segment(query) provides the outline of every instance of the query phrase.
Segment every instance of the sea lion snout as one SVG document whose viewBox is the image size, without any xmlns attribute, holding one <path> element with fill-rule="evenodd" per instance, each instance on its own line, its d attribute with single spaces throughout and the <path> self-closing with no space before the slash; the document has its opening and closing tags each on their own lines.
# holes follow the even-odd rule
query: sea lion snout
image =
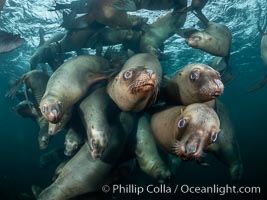
<svg viewBox="0 0 267 200">
<path fill-rule="evenodd" d="M 214 82 L 215 83 L 213 87 L 213 90 L 210 95 L 212 95 L 210 96 L 214 99 L 217 97 L 221 96 L 221 94 L 222 94 L 224 90 L 224 86 L 221 80 L 219 79 L 215 79 Z"/>
<path fill-rule="evenodd" d="M 94 159 L 100 159 L 100 158 L 102 155 L 105 149 L 105 146 L 107 145 L 103 145 L 100 140 L 94 139 L 95 138 L 91 139 L 89 145 L 91 149 L 91 154 Z"/>
<path fill-rule="evenodd" d="M 61 102 L 56 102 L 58 103 L 52 104 L 44 103 L 42 107 L 41 105 L 41 111 L 44 116 L 49 122 L 54 123 L 58 123 L 61 119 L 62 113 L 61 115 L 61 110 L 63 106 Z"/>
</svg>

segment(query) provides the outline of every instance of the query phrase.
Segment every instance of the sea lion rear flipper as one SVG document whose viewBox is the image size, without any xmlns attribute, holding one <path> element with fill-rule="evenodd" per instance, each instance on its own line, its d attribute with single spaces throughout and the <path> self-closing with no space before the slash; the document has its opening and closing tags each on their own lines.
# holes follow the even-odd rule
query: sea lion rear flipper
<svg viewBox="0 0 267 200">
<path fill-rule="evenodd" d="M 263 88 L 267 81 L 267 74 L 263 77 L 265 78 L 261 81 L 255 86 L 251 88 L 247 91 L 247 93 L 251 93 L 256 91 L 262 88 L 262 86 Z"/>
<path fill-rule="evenodd" d="M 184 38 L 188 38 L 193 34 L 199 31 L 196 29 L 190 28 L 186 28 L 188 29 L 177 29 L 176 34 L 177 34 L 182 37 Z"/>
<path fill-rule="evenodd" d="M 112 3 L 112 7 L 113 7 L 119 10 L 126 11 L 126 12 L 129 11 L 136 11 L 137 9 L 135 2 L 132 0 L 119 0 L 116 2 Z"/>
<path fill-rule="evenodd" d="M 9 33 L 4 31 L 0 31 L 0 53 L 6 53 L 11 51 L 15 49 L 20 47 L 25 41 L 25 39 L 21 38 L 19 34 L 15 35 L 13 33 Z"/>
<path fill-rule="evenodd" d="M 5 95 L 5 97 L 13 99 L 14 97 L 15 99 L 16 93 L 17 91 L 22 82 L 24 82 L 25 78 L 26 78 L 26 74 L 25 74 L 21 76 L 12 87 Z"/>
</svg>

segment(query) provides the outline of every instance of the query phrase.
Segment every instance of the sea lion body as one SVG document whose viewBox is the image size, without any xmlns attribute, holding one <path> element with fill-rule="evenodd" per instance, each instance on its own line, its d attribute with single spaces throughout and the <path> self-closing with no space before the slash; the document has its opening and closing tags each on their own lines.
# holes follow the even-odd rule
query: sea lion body
<svg viewBox="0 0 267 200">
<path fill-rule="evenodd" d="M 194 103 L 201 103 L 213 100 L 214 99 L 221 95 L 224 89 L 224 86 L 221 80 L 219 72 L 216 71 L 210 67 L 206 65 L 197 63 L 193 63 L 185 66 L 172 78 L 168 81 L 167 86 L 165 91 L 166 99 L 172 104 L 180 105 L 178 104 L 187 105 Z"/>
<path fill-rule="evenodd" d="M 162 111 L 153 115 L 151 121 L 151 127 L 155 138 L 159 145 L 165 150 L 170 153 L 179 157 L 184 160 L 199 160 L 204 150 L 213 142 L 215 142 L 220 131 L 220 122 L 218 117 L 216 113 L 213 109 L 209 107 L 204 104 L 197 104 L 192 104 L 186 107 L 184 106 L 176 106 Z"/>
<path fill-rule="evenodd" d="M 89 13 L 92 12 L 92 14 L 97 22 L 101 23 L 113 28 L 132 28 L 141 25 L 147 21 L 147 19 L 137 16 L 127 14 L 127 12 L 123 11 L 117 9 L 112 6 L 112 3 L 116 2 L 118 0 L 95 0 L 92 2 L 92 6 L 89 12 Z"/>
<path fill-rule="evenodd" d="M 116 117 L 120 112 L 113 103 L 106 92 L 106 88 L 102 87 L 96 89 L 92 92 L 80 103 L 79 107 L 79 111 L 81 119 L 87 132 L 88 144 L 91 150 L 92 158 L 100 158 L 103 153 L 107 148 L 110 137 L 110 117 Z"/>
<path fill-rule="evenodd" d="M 194 48 L 200 49 L 213 55 L 223 57 L 229 56 L 230 49 L 231 43 L 231 37 L 232 39 L 231 33 L 227 26 L 213 22 L 208 22 L 208 26 L 205 30 L 201 31 L 197 31 L 190 36 L 187 40 L 188 45 Z"/>
<path fill-rule="evenodd" d="M 38 47 L 32 56 L 30 60 L 31 71 L 36 69 L 38 64 L 41 63 L 49 63 L 49 64 L 53 71 L 55 71 L 56 68 L 63 63 L 62 59 L 61 59 L 56 55 L 50 55 L 48 49 L 50 48 L 50 44 L 53 43 L 60 41 L 64 36 L 65 34 L 65 32 L 59 32 L 54 34 L 46 41 L 44 41 L 44 32 L 41 28 L 39 31 L 40 39 L 40 43 Z"/>
<path fill-rule="evenodd" d="M 129 42 L 138 40 L 135 38 L 139 38 L 141 33 L 138 31 L 137 31 L 130 29 L 119 29 L 109 28 L 107 27 L 97 32 L 91 37 L 90 38 L 87 43 L 86 46 L 97 50 L 97 54 L 101 54 L 102 52 L 102 47 L 105 46 L 110 46 L 119 44 L 123 44 Z"/>
<path fill-rule="evenodd" d="M 221 125 L 221 130 L 220 135 L 217 142 L 213 144 L 212 144 L 208 147 L 207 152 L 212 154 L 219 160 L 227 166 L 229 167 L 231 178 L 233 182 L 237 182 L 241 180 L 243 172 L 243 164 L 241 156 L 237 139 L 235 135 L 233 126 L 230 120 L 229 115 L 226 108 L 225 107 L 221 102 L 217 101 L 216 102 L 216 107 L 215 109 L 219 117 Z"/>
<path fill-rule="evenodd" d="M 56 123 L 60 121 L 67 110 L 69 109 L 78 101 L 85 95 L 90 86 L 99 81 L 107 78 L 103 71 L 108 71 L 109 67 L 108 61 L 100 57 L 95 56 L 83 55 L 72 59 L 62 65 L 53 73 L 48 82 L 47 86 L 46 91 L 41 101 L 40 105 L 40 109 L 44 117 L 49 121 L 53 123 Z"/>
<path fill-rule="evenodd" d="M 159 86 L 161 81 L 162 71 L 161 66 L 157 58 L 149 54 L 144 53 L 142 54 L 137 54 L 127 60 L 123 67 L 121 71 L 114 79 L 109 82 L 107 89 L 109 95 L 122 111 L 129 111 L 138 112 L 142 110 L 154 101 L 157 95 Z"/>
<path fill-rule="evenodd" d="M 185 8 L 178 10 L 174 10 L 170 12 L 156 20 L 156 21 L 147 27 L 145 28 L 144 33 L 145 34 L 141 35 L 140 42 L 139 47 L 140 45 L 140 51 L 143 52 L 149 53 L 153 55 L 159 56 L 159 48 L 162 47 L 166 39 L 167 39 L 176 33 L 176 31 L 178 28 L 183 26 L 186 20 L 187 12 Z"/>
<path fill-rule="evenodd" d="M 144 172 L 160 181 L 166 180 L 166 179 L 170 178 L 171 174 L 170 170 L 159 155 L 155 139 L 153 138 L 152 131 L 150 127 L 150 123 L 148 117 L 149 116 L 144 115 L 139 118 L 138 123 L 136 138 L 137 141 L 135 150 L 136 158 L 140 167 Z"/>
</svg>

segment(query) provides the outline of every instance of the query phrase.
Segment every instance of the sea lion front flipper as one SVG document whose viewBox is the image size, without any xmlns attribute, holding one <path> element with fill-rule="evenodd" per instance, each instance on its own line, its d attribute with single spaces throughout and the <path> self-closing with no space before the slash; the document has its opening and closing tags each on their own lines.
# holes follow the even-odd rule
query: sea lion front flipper
<svg viewBox="0 0 267 200">
<path fill-rule="evenodd" d="M 177 29 L 176 34 L 177 34 L 182 37 L 184 38 L 188 38 L 193 34 L 199 31 L 199 30 L 191 28 L 186 28 L 188 29 Z"/>
<path fill-rule="evenodd" d="M 201 10 L 196 10 L 198 11 L 193 11 L 193 15 L 194 14 L 207 28 L 209 20 L 207 18 L 202 12 Z"/>
<path fill-rule="evenodd" d="M 5 97 L 13 99 L 15 98 L 16 94 L 17 91 L 22 82 L 24 82 L 24 81 L 26 78 L 27 77 L 25 73 L 24 75 L 21 76 L 12 87 L 5 95 Z"/>
<path fill-rule="evenodd" d="M 0 53 L 6 53 L 11 51 L 22 46 L 25 41 L 25 39 L 20 37 L 20 35 L 19 34 L 15 34 L 7 32 L 0 30 Z"/>
<path fill-rule="evenodd" d="M 136 11 L 137 9 L 135 2 L 132 0 L 119 0 L 116 2 L 112 3 L 112 7 L 113 7 L 119 10 L 126 11 L 126 12 L 129 11 Z"/>
<path fill-rule="evenodd" d="M 40 39 L 38 47 L 42 46 L 45 42 L 44 35 L 45 37 L 45 32 L 43 28 L 40 28 L 38 32 L 39 33 L 39 37 Z"/>
<path fill-rule="evenodd" d="M 247 91 L 247 93 L 251 93 L 256 91 L 262 88 L 262 86 L 263 88 L 267 81 L 267 73 L 264 77 L 264 79 L 260 81 L 257 85 L 251 88 Z"/>
</svg>

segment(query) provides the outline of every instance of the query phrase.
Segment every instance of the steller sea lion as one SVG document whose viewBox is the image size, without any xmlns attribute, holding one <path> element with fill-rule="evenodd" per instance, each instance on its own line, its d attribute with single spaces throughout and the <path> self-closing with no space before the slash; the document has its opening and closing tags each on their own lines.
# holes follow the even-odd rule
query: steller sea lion
<svg viewBox="0 0 267 200">
<path fill-rule="evenodd" d="M 144 28 L 144 32 L 142 35 L 141 34 L 139 47 L 141 52 L 144 52 L 149 53 L 153 55 L 159 56 L 160 54 L 159 48 L 162 46 L 166 39 L 170 37 L 175 34 L 177 29 L 183 26 L 186 20 L 187 12 L 186 7 L 183 8 L 178 10 L 174 10 L 161 17 L 158 19 L 153 23 Z"/>
<path fill-rule="evenodd" d="M 32 57 L 30 63 L 31 61 L 31 68 L 36 68 L 38 63 L 48 63 L 51 67 L 54 72 L 60 65 L 65 60 L 63 59 L 67 56 L 62 55 L 67 52 L 73 51 L 77 51 L 87 46 L 86 45 L 88 40 L 96 31 L 101 30 L 104 26 L 104 25 L 97 23 L 93 23 L 87 26 L 87 28 L 76 30 L 70 30 L 63 34 L 59 34 L 61 33 L 55 35 L 38 48 L 37 50 Z"/>
<path fill-rule="evenodd" d="M 116 107 L 106 92 L 106 87 L 102 87 L 96 89 L 89 94 L 79 105 L 79 109 L 80 117 L 87 132 L 88 144 L 91 150 L 92 157 L 96 159 L 96 158 L 100 158 L 107 147 L 110 139 L 110 118 L 116 117 L 120 111 Z"/>
<path fill-rule="evenodd" d="M 53 73 L 48 82 L 45 93 L 40 103 L 40 109 L 43 115 L 48 121 L 52 123 L 56 123 L 60 121 L 66 112 L 85 95 L 87 91 L 92 85 L 98 81 L 102 80 L 107 79 L 107 70 L 109 70 L 109 65 L 108 61 L 98 56 L 82 55 L 83 56 L 78 56 L 68 61 L 62 65 Z"/>
<path fill-rule="evenodd" d="M 51 53 L 48 51 L 49 47 L 50 44 L 53 43 L 60 41 L 64 36 L 67 33 L 63 32 L 59 32 L 54 34 L 46 41 L 44 39 L 44 30 L 41 28 L 39 31 L 40 42 L 36 50 L 32 56 L 30 60 L 30 64 L 31 70 L 35 70 L 37 67 L 39 63 L 45 63 L 47 62 L 49 64 L 53 71 L 55 71 L 55 69 L 63 63 L 62 55 L 52 55 L 52 51 Z"/>
<path fill-rule="evenodd" d="M 166 164 L 164 162 L 160 156 L 158 152 L 155 140 L 152 135 L 152 132 L 149 121 L 148 116 L 144 115 L 139 118 L 138 123 L 136 135 L 136 141 L 137 139 L 135 151 L 136 157 L 136 158 L 140 167 L 144 172 L 160 181 L 163 181 L 170 178 L 171 174 L 170 170 Z"/>
<path fill-rule="evenodd" d="M 229 57 L 230 51 L 231 41 L 231 37 L 232 39 L 231 33 L 228 27 L 222 24 L 220 24 L 213 22 L 208 22 L 207 27 L 205 30 L 201 31 L 193 31 L 189 33 L 189 37 L 187 38 L 187 42 L 189 46 L 197 49 L 200 49 L 213 55 L 223 57 Z M 187 33 L 184 34 L 187 35 Z"/>
<path fill-rule="evenodd" d="M 194 103 L 201 103 L 209 101 L 214 99 L 221 95 L 224 89 L 224 85 L 221 81 L 220 73 L 216 71 L 210 67 L 203 64 L 196 63 L 190 64 L 185 66 L 179 71 L 177 73 L 174 77 L 169 80 L 165 89 L 165 93 L 166 99 L 169 103 L 179 105 L 177 104 L 188 105 Z"/>
<path fill-rule="evenodd" d="M 137 112 L 141 111 L 149 105 L 151 105 L 155 100 L 157 96 L 161 80 L 162 72 L 161 66 L 158 60 L 155 56 L 145 53 L 141 53 L 133 56 L 125 63 L 120 73 L 116 77 L 109 81 L 107 88 L 107 91 L 112 100 L 116 103 L 121 110 L 126 111 L 130 111 Z"/>
<path fill-rule="evenodd" d="M 218 116 L 214 110 L 210 107 L 204 104 L 195 103 L 188 106 L 176 106 L 162 111 L 153 115 L 151 119 L 151 126 L 153 134 L 156 140 L 161 147 L 168 152 L 179 157 L 184 160 L 200 160 L 203 153 L 208 147 L 212 143 L 216 142 L 220 131 L 220 122 Z"/>
</svg>

